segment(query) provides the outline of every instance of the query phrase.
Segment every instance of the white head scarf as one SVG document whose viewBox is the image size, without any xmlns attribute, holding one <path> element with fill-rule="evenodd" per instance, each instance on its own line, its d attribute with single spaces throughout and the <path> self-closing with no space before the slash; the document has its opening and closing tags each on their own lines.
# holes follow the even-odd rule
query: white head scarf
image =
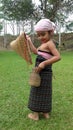
<svg viewBox="0 0 73 130">
<path fill-rule="evenodd" d="M 35 26 L 34 30 L 37 31 L 46 31 L 53 30 L 54 29 L 53 24 L 49 19 L 41 19 Z"/>
</svg>

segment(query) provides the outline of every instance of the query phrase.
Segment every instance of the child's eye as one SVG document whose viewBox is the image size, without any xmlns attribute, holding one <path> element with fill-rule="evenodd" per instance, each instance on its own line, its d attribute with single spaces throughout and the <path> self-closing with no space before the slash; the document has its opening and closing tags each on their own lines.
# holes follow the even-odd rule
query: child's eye
<svg viewBox="0 0 73 130">
<path fill-rule="evenodd" d="M 45 34 L 46 33 L 41 33 L 41 36 L 44 36 Z"/>
<path fill-rule="evenodd" d="M 43 36 L 45 36 L 45 33 L 43 32 L 39 34 L 37 34 L 38 37 Z"/>
</svg>

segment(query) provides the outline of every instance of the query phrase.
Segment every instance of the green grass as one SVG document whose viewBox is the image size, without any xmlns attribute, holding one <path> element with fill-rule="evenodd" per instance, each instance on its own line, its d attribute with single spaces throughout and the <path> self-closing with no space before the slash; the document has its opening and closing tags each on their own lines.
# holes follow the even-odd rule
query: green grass
<svg viewBox="0 0 73 130">
<path fill-rule="evenodd" d="M 32 66 L 28 66 L 24 60 L 15 53 L 6 51 L 6 52 L 1 51 L 0 54 L 0 130 L 73 130 L 73 52 L 62 52 L 61 56 L 62 58 L 63 59 L 59 62 L 54 64 L 53 67 L 53 106 L 51 116 L 49 120 L 44 120 L 46 119 L 42 118 L 38 121 L 34 121 L 27 118 L 27 116 L 30 111 L 27 107 L 29 94 L 30 90 L 30 85 L 29 87 L 28 81 Z M 33 61 L 34 63 L 35 56 L 31 56 L 33 57 Z"/>
</svg>

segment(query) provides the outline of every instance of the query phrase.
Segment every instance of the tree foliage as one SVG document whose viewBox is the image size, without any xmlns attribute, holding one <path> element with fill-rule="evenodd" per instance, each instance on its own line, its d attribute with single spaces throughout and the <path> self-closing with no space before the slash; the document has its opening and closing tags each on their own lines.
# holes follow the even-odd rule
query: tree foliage
<svg viewBox="0 0 73 130">
<path fill-rule="evenodd" d="M 19 21 L 22 20 L 23 22 L 23 20 L 31 18 L 32 15 L 34 10 L 33 7 L 35 5 L 32 4 L 32 0 L 1 0 L 2 4 L 2 9 L 4 14 L 4 18 L 6 19 Z"/>
<path fill-rule="evenodd" d="M 22 20 L 22 21 L 26 19 L 32 18 L 32 16 L 37 19 L 42 17 L 42 14 L 44 18 L 45 17 L 49 18 L 53 21 L 60 20 L 60 18 L 63 22 L 64 20 L 64 19 L 68 17 L 68 14 L 73 12 L 73 1 L 71 0 L 38 0 L 40 1 L 40 5 L 38 5 L 37 9 L 34 4 L 33 6 L 32 0 L 1 0 L 2 6 L 2 10 L 4 13 L 4 17 L 7 19 L 15 20 L 19 21 Z M 40 13 L 41 12 L 43 13 Z"/>
<path fill-rule="evenodd" d="M 3 28 L 2 23 L 0 23 L 0 33 Z"/>
<path fill-rule="evenodd" d="M 68 22 L 66 26 L 67 30 L 72 31 L 73 31 L 73 22 L 69 22 L 69 24 Z"/>
<path fill-rule="evenodd" d="M 37 22 L 40 18 L 41 20 L 41 17 L 45 17 L 48 18 L 54 22 L 58 22 L 59 24 L 59 22 L 63 25 L 67 24 L 66 23 L 65 21 L 68 17 L 70 13 L 73 13 L 73 1 L 71 0 L 39 0 L 40 4 L 39 3 L 36 7 L 35 4 L 32 3 L 32 0 L 1 0 L 2 7 L 1 5 L 0 10 L 1 11 L 3 12 L 2 18 L 3 16 L 5 20 L 6 19 L 10 21 L 10 20 L 14 20 L 18 22 L 19 21 L 23 21 L 34 18 Z M 66 27 L 71 26 L 73 25 L 70 23 L 66 25 L 68 26 Z"/>
<path fill-rule="evenodd" d="M 43 16 L 49 18 L 53 21 L 59 20 L 60 18 L 61 15 L 61 19 L 64 21 L 65 18 L 69 16 L 67 15 L 72 12 L 73 12 L 73 1 L 71 0 L 39 0 L 40 2 L 40 8 L 43 12 Z"/>
</svg>

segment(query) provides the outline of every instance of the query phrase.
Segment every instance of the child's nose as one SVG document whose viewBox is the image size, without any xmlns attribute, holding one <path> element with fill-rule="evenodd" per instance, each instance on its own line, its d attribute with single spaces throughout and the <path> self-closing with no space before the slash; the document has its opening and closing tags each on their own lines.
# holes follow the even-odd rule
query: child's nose
<svg viewBox="0 0 73 130">
<path fill-rule="evenodd" d="M 44 37 L 41 36 L 38 38 L 42 39 Z"/>
</svg>

